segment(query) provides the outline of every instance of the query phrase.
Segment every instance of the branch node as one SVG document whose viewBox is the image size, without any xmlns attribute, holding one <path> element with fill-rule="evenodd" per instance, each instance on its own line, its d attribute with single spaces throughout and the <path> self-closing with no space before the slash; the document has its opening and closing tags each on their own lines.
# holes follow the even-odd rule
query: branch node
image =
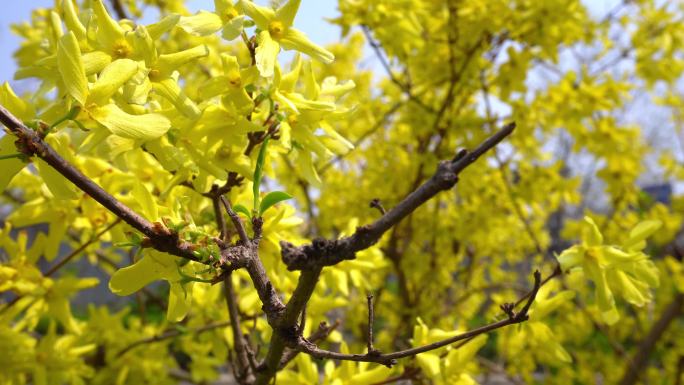
<svg viewBox="0 0 684 385">
<path fill-rule="evenodd" d="M 375 198 L 373 199 L 372 199 L 369 205 L 369 207 L 378 209 L 381 213 L 383 215 L 387 214 L 386 213 L 386 211 L 384 207 L 383 207 L 379 198 Z"/>
</svg>

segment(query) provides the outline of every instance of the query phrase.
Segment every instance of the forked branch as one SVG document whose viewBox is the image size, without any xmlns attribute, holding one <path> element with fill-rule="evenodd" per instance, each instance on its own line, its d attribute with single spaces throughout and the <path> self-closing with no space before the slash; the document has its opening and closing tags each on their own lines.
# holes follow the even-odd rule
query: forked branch
<svg viewBox="0 0 684 385">
<path fill-rule="evenodd" d="M 354 259 L 356 252 L 366 249 L 376 243 L 384 233 L 441 191 L 450 189 L 457 183 L 460 172 L 473 163 L 482 155 L 495 146 L 512 133 L 515 127 L 515 123 L 509 123 L 499 131 L 479 145 L 476 149 L 471 152 L 461 150 L 454 159 L 440 162 L 435 174 L 398 204 L 383 215 L 373 223 L 357 228 L 353 235 L 336 240 L 316 239 L 312 243 L 296 247 L 287 241 L 281 241 L 281 252 L 282 258 L 289 270 L 310 270 L 321 267 L 334 265 L 344 260 Z"/>
<path fill-rule="evenodd" d="M 517 313 L 513 311 L 514 303 L 502 305 L 502 308 L 507 315 L 507 318 L 457 335 L 437 342 L 418 347 L 385 354 L 380 354 L 370 351 L 366 354 L 346 354 L 320 349 L 314 344 L 301 337 L 297 340 L 295 348 L 316 358 L 323 359 L 331 359 L 362 362 L 371 362 L 378 363 L 389 366 L 395 365 L 397 359 L 414 356 L 418 354 L 438 349 L 456 342 L 466 340 L 491 331 L 507 326 L 524 322 L 529 318 L 528 313 L 530 307 L 535 299 L 542 282 L 540 271 L 534 271 L 534 285 L 531 291 L 526 295 L 527 301 L 524 307 Z"/>
</svg>

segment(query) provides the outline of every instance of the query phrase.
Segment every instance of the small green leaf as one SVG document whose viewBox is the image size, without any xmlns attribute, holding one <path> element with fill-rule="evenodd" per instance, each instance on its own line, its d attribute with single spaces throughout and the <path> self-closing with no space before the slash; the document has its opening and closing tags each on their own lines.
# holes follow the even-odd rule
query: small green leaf
<svg viewBox="0 0 684 385">
<path fill-rule="evenodd" d="M 277 203 L 293 198 L 290 194 L 280 191 L 275 191 L 267 194 L 261 202 L 259 210 L 259 214 L 260 216 L 268 209 Z"/>
<path fill-rule="evenodd" d="M 26 157 L 25 154 L 19 153 L 13 153 L 15 154 L 0 155 L 0 160 L 13 159 L 22 159 Z"/>
<path fill-rule="evenodd" d="M 244 205 L 238 204 L 234 206 L 233 205 L 233 210 L 238 213 L 241 213 L 246 216 L 246 217 L 251 219 L 251 213 Z"/>
<path fill-rule="evenodd" d="M 265 140 L 264 140 L 259 152 L 255 169 L 253 179 L 253 191 L 254 201 L 253 210 L 256 212 L 259 207 L 260 197 L 260 186 L 266 154 L 266 150 L 268 145 L 269 139 L 267 136 Z"/>
</svg>

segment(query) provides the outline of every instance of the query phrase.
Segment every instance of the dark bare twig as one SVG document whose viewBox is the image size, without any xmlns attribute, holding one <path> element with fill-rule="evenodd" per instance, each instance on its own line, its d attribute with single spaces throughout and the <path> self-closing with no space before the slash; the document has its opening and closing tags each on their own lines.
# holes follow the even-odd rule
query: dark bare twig
<svg viewBox="0 0 684 385">
<path fill-rule="evenodd" d="M 103 235 L 121 222 L 121 218 L 117 218 L 116 220 L 99 232 L 92 237 L 86 242 L 73 251 L 59 262 L 56 264 L 45 273 L 44 276 L 49 277 L 51 276 L 69 262 L 73 258 L 81 253 L 89 246 L 100 239 Z"/>
<path fill-rule="evenodd" d="M 395 76 L 388 61 L 385 57 L 382 51 L 382 45 L 373 38 L 370 29 L 366 26 L 362 26 L 362 30 L 369 44 L 392 82 L 405 93 L 410 100 L 429 112 L 433 113 L 437 112 L 432 107 L 426 104 L 414 94 L 409 83 L 404 83 Z"/>
<path fill-rule="evenodd" d="M 375 198 L 373 199 L 372 199 L 369 205 L 369 207 L 378 209 L 382 215 L 385 215 L 386 214 L 386 210 L 385 209 L 382 205 L 380 199 L 376 198 Z"/>
<path fill-rule="evenodd" d="M 230 203 L 227 198 L 221 195 L 220 200 L 234 225 L 243 244 L 243 245 L 248 246 L 252 243 L 251 242 L 244 226 L 244 225 L 238 215 L 234 212 Z"/>
<path fill-rule="evenodd" d="M 374 314 L 373 297 L 372 293 L 367 295 L 368 317 L 368 322 L 367 345 L 367 355 L 376 355 L 381 352 L 374 348 L 373 343 L 373 336 Z"/>
<path fill-rule="evenodd" d="M 116 14 L 118 19 L 127 19 L 128 17 L 126 12 L 121 1 L 122 0 L 110 0 L 113 9 Z"/>
<path fill-rule="evenodd" d="M 282 258 L 289 270 L 306 270 L 318 267 L 334 265 L 344 260 L 354 259 L 357 251 L 363 250 L 375 244 L 385 232 L 394 226 L 424 203 L 440 192 L 452 188 L 456 183 L 460 172 L 475 161 L 486 152 L 491 149 L 513 132 L 516 124 L 510 123 L 482 143 L 473 151 L 460 157 L 457 161 L 441 161 L 434 175 L 384 215 L 371 224 L 357 228 L 353 235 L 336 240 L 316 239 L 312 243 L 297 247 L 286 241 L 281 241 L 281 252 Z"/>
<path fill-rule="evenodd" d="M 158 342 L 177 337 L 185 333 L 192 333 L 197 334 L 212 330 L 219 328 L 230 326 L 230 321 L 223 322 L 211 324 L 185 331 L 181 331 L 176 329 L 166 331 L 160 335 L 157 335 L 139 340 L 132 343 L 117 353 L 115 357 L 120 357 L 135 348 L 146 344 Z"/>
<path fill-rule="evenodd" d="M 521 311 L 516 313 L 512 310 L 513 304 L 509 304 L 504 306 L 507 310 L 507 318 L 472 330 L 440 341 L 419 347 L 404 350 L 386 354 L 346 354 L 320 349 L 314 344 L 301 338 L 296 342 L 296 348 L 319 359 L 323 358 L 341 360 L 361 362 L 374 362 L 389 366 L 395 365 L 397 359 L 414 356 L 418 354 L 444 347 L 459 341 L 470 339 L 474 337 L 503 327 L 524 322 L 529 318 L 527 313 L 535 299 L 539 289 L 542 284 L 541 275 L 538 270 L 534 272 L 534 286 L 527 296 L 527 301 Z"/>
<path fill-rule="evenodd" d="M 332 325 L 328 325 L 325 321 L 320 323 L 318 329 L 309 336 L 307 340 L 313 343 L 325 340 L 340 324 L 340 320 L 336 320 Z M 284 353 L 282 358 L 278 367 L 279 369 L 283 369 L 290 362 L 300 353 L 299 351 L 290 349 Z"/>
</svg>

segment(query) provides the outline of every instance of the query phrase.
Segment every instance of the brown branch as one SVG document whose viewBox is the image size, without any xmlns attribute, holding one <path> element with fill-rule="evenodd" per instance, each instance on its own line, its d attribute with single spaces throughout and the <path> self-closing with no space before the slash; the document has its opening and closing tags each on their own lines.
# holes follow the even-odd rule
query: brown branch
<svg viewBox="0 0 684 385">
<path fill-rule="evenodd" d="M 673 321 L 677 319 L 682 312 L 684 305 L 684 294 L 680 293 L 675 296 L 673 301 L 666 307 L 661 316 L 652 327 L 648 334 L 640 344 L 637 351 L 628 363 L 623 376 L 619 385 L 631 385 L 636 384 L 639 379 L 640 372 L 647 363 L 658 341 Z"/>
<path fill-rule="evenodd" d="M 373 343 L 373 334 L 374 314 L 373 297 L 372 293 L 367 295 L 368 317 L 367 344 L 367 355 L 376 355 L 381 353 L 378 350 L 374 348 Z"/>
<path fill-rule="evenodd" d="M 233 337 L 234 348 L 237 356 L 237 364 L 234 373 L 235 380 L 239 383 L 252 383 L 254 379 L 253 375 L 254 370 L 250 371 L 251 364 L 241 329 L 240 318 L 238 312 L 238 300 L 233 284 L 231 271 L 228 271 L 224 279 L 224 294 L 229 315 L 230 324 Z M 237 217 L 237 223 L 232 215 L 237 216 L 232 209 L 224 196 L 216 194 L 218 187 L 216 184 L 212 188 L 213 195 L 212 202 L 217 224 L 220 230 L 222 242 L 228 242 L 228 234 L 227 225 L 221 207 L 222 202 L 236 227 L 243 225 Z"/>
<path fill-rule="evenodd" d="M 340 324 L 340 320 L 336 320 L 332 325 L 327 325 L 326 321 L 320 323 L 318 329 L 309 336 L 307 340 L 314 343 L 325 340 Z M 281 360 L 278 367 L 279 370 L 285 368 L 289 362 L 291 362 L 300 352 L 296 350 L 291 349 L 286 351 Z"/>
<path fill-rule="evenodd" d="M 73 258 L 81 253 L 89 246 L 100 239 L 103 235 L 121 222 L 121 218 L 117 218 L 115 221 L 89 239 L 89 240 L 77 248 L 47 271 L 44 275 L 46 278 L 51 276 L 69 262 Z"/>
<path fill-rule="evenodd" d="M 250 372 L 250 362 L 244 338 L 241 329 L 238 311 L 237 296 L 231 278 L 231 274 L 227 274 L 224 283 L 224 293 L 229 314 L 234 346 L 237 356 L 237 370 L 235 374 L 235 379 L 240 383 L 250 383 L 254 380 L 252 372 Z"/>
<path fill-rule="evenodd" d="M 269 310 L 265 309 L 268 317 L 276 322 L 271 323 L 274 331 L 270 346 L 264 361 L 257 376 L 256 385 L 265 385 L 275 376 L 287 344 L 292 348 L 296 346 L 290 342 L 296 340 L 301 333 L 297 326 L 297 320 L 312 295 L 321 273 L 322 267 L 309 270 L 302 271 L 299 277 L 297 285 L 290 299 L 284 309 L 274 314 L 270 314 Z"/>
<path fill-rule="evenodd" d="M 376 243 L 384 233 L 438 193 L 451 188 L 457 183 L 459 173 L 513 132 L 516 124 L 510 123 L 505 126 L 498 132 L 487 139 L 471 152 L 458 154 L 457 159 L 440 162 L 437 170 L 433 176 L 411 193 L 402 201 L 373 223 L 357 228 L 353 235 L 336 240 L 316 239 L 312 243 L 296 247 L 287 241 L 281 241 L 281 252 L 282 258 L 289 270 L 310 270 L 318 267 L 334 265 L 344 260 L 354 259 L 356 252 L 366 249 Z"/>
<path fill-rule="evenodd" d="M 435 109 L 425 103 L 413 93 L 411 85 L 409 83 L 405 83 L 399 80 L 394 74 L 388 61 L 385 57 L 382 51 L 382 45 L 374 39 L 368 26 L 362 26 L 362 30 L 369 44 L 392 82 L 412 101 L 427 111 L 433 113 L 437 112 Z"/>
<path fill-rule="evenodd" d="M 527 313 L 535 298 L 542 283 L 540 271 L 535 271 L 534 276 L 534 285 L 528 296 L 525 306 L 517 313 L 512 310 L 514 305 L 512 303 L 501 305 L 507 314 L 507 318 L 472 330 L 437 342 L 418 347 L 385 354 L 345 354 L 321 349 L 311 342 L 301 338 L 297 341 L 296 348 L 316 358 L 323 359 L 331 359 L 362 362 L 374 362 L 389 366 L 395 365 L 397 359 L 414 356 L 418 354 L 438 349 L 463 340 L 467 340 L 482 334 L 507 326 L 524 322 L 529 318 Z"/>
<path fill-rule="evenodd" d="M 166 331 L 160 335 L 156 335 L 136 341 L 132 343 L 117 353 L 115 357 L 120 357 L 135 348 L 146 344 L 158 342 L 177 337 L 186 333 L 192 333 L 197 334 L 219 328 L 230 326 L 230 321 L 224 321 L 226 322 L 215 323 L 192 329 L 185 331 L 176 330 L 176 329 Z"/>
<path fill-rule="evenodd" d="M 122 0 L 110 0 L 113 9 L 116 14 L 118 19 L 128 19 L 127 13 L 126 12 L 121 1 Z"/>
<path fill-rule="evenodd" d="M 0 106 L 0 120 L 18 139 L 16 143 L 18 149 L 28 156 L 38 156 L 76 186 L 125 222 L 148 237 L 150 245 L 160 251 L 169 253 L 190 260 L 201 262 L 193 253 L 193 245 L 180 239 L 177 233 L 169 230 L 159 223 L 151 223 L 107 192 L 60 156 L 51 146 L 46 143 L 38 132 L 29 128 L 2 106 Z"/>
<path fill-rule="evenodd" d="M 234 225 L 243 244 L 244 245 L 250 245 L 251 243 L 250 239 L 242 222 L 238 215 L 232 208 L 231 204 L 225 196 L 220 196 L 220 200 L 229 216 Z"/>
</svg>

